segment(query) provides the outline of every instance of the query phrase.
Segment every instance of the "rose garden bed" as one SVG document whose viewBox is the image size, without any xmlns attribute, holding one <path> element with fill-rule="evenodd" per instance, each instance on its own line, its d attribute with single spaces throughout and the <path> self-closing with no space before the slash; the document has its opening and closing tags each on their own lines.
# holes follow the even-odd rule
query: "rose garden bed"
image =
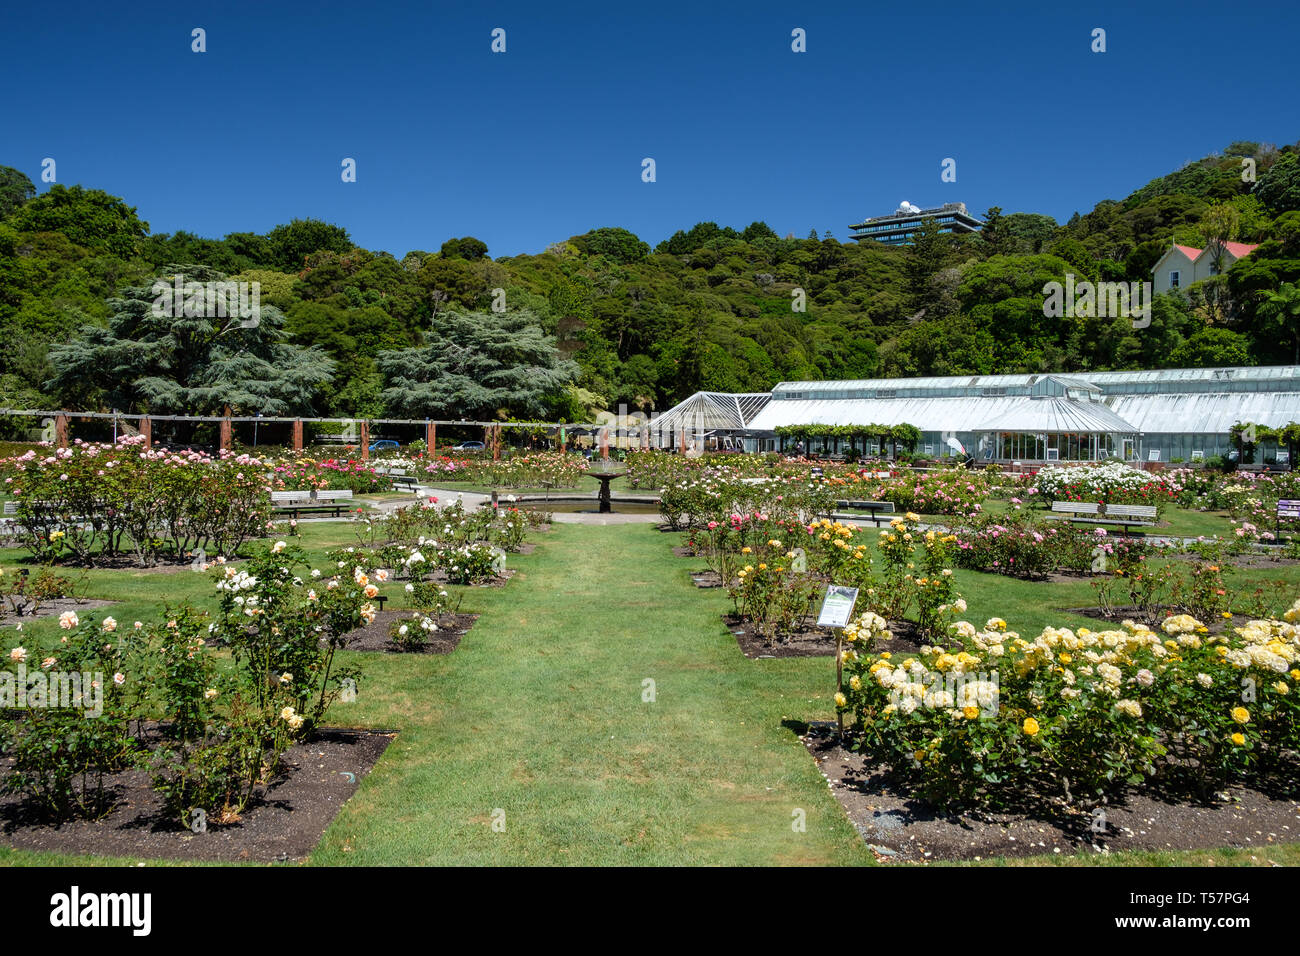
<svg viewBox="0 0 1300 956">
<path fill-rule="evenodd" d="M 284 772 L 258 793 L 236 822 L 222 824 L 208 817 L 204 833 L 182 828 L 175 817 L 164 814 L 161 797 L 150 786 L 149 773 L 144 770 L 120 771 L 107 778 L 112 803 L 107 814 L 98 820 L 73 819 L 54 826 L 31 813 L 17 794 L 0 796 L 0 832 L 5 843 L 13 848 L 37 851 L 206 862 L 266 862 L 303 860 L 318 843 L 326 828 L 395 738 L 396 733 L 324 728 L 308 740 L 292 745 L 284 754 Z M 8 771 L 11 761 L 0 761 L 0 775 Z"/>
<path fill-rule="evenodd" d="M 460 613 L 448 613 L 432 616 L 439 629 L 431 633 L 422 647 L 409 649 L 403 648 L 394 643 L 389 635 L 392 622 L 409 620 L 413 612 L 400 610 L 385 610 L 377 613 L 372 623 L 359 627 L 345 635 L 346 650 L 366 652 L 444 654 L 453 652 L 478 618 L 478 614 Z"/>
<path fill-rule="evenodd" d="M 98 599 L 84 599 L 68 597 L 60 597 L 42 601 L 36 611 L 24 610 L 22 614 L 14 614 L 10 612 L 3 617 L 4 626 L 11 626 L 30 622 L 34 620 L 59 616 L 69 610 L 83 615 L 86 611 L 113 606 L 121 602 Z"/>
<path fill-rule="evenodd" d="M 833 725 L 793 727 L 856 829 L 881 860 L 909 862 L 952 860 L 983 860 L 999 856 L 1030 856 L 1054 853 L 1106 853 L 1119 850 L 1176 850 L 1226 847 L 1267 848 L 1273 844 L 1294 842 L 1300 835 L 1300 809 L 1294 777 L 1259 790 L 1236 785 L 1201 802 L 1170 794 L 1149 793 L 1129 794 L 1092 812 L 1066 805 L 1060 795 L 1026 791 L 1024 806 L 1007 812 L 943 812 L 892 781 L 888 768 L 842 746 Z"/>
<path fill-rule="evenodd" d="M 756 630 L 752 623 L 744 620 L 734 614 L 724 614 L 721 621 L 735 637 L 743 653 L 750 659 L 817 656 L 834 657 L 836 644 L 834 631 L 806 622 L 789 634 L 782 635 L 770 641 Z M 906 653 L 916 653 L 924 642 L 916 625 L 908 620 L 890 623 L 892 638 L 888 641 L 876 642 L 879 650 Z"/>
</svg>

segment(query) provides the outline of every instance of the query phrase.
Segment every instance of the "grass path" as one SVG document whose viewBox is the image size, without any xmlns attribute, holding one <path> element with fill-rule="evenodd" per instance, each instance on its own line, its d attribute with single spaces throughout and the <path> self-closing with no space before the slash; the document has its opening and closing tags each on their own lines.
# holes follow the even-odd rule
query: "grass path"
<svg viewBox="0 0 1300 956">
<path fill-rule="evenodd" d="M 640 526 L 578 528 L 557 526 L 519 566 L 505 594 L 492 593 L 475 628 L 454 654 L 440 659 L 371 655 L 356 714 L 362 723 L 398 727 L 402 735 L 327 832 L 312 861 L 321 864 L 842 864 L 871 860 L 797 739 L 781 724 L 784 716 L 829 711 L 830 663 L 824 660 L 748 661 L 717 618 L 725 599 L 694 588 L 660 532 Z M 806 812 L 806 833 L 791 828 L 796 807 Z M 643 702 L 644 680 L 654 680 L 655 701 Z M 504 810 L 504 832 L 493 831 L 493 810 Z"/>
</svg>

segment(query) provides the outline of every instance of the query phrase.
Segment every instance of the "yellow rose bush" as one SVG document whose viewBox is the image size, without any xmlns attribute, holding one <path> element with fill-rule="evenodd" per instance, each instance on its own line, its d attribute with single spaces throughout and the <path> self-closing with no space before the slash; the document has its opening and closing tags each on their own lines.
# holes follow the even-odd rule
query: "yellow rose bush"
<svg viewBox="0 0 1300 956">
<path fill-rule="evenodd" d="M 874 614 L 861 615 L 845 632 L 843 712 L 855 719 L 855 747 L 883 762 L 933 804 L 1006 805 L 1030 792 L 1085 802 L 1157 779 L 1166 787 L 1201 794 L 1290 760 L 1300 745 L 1300 712 L 1294 687 L 1300 678 L 1300 606 L 1299 600 L 1280 620 L 1256 620 L 1222 635 L 1210 635 L 1205 625 L 1188 615 L 1170 616 L 1157 630 L 1132 621 L 1102 631 L 1047 627 L 1034 639 L 1024 638 L 996 617 L 982 625 L 956 621 L 941 644 L 923 646 L 916 654 L 874 652 L 872 647 L 890 636 L 883 619 Z"/>
</svg>

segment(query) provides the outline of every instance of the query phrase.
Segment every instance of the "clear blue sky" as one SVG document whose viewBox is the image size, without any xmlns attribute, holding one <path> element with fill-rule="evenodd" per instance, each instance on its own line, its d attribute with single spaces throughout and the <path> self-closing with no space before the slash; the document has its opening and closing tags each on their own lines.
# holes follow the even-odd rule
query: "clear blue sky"
<svg viewBox="0 0 1300 956">
<path fill-rule="evenodd" d="M 0 164 L 21 168 L 38 186 L 42 158 L 56 158 L 59 182 L 104 189 L 134 204 L 155 233 L 184 229 L 206 236 L 267 229 L 296 217 L 317 217 L 345 226 L 359 245 L 400 255 L 412 249 L 435 250 L 448 236 L 477 235 L 495 257 L 540 251 L 550 243 L 601 225 L 625 226 L 652 244 L 703 219 L 739 227 L 762 218 L 781 234 L 828 230 L 844 241 L 850 222 L 892 211 L 903 198 L 922 205 L 963 200 L 979 215 L 990 205 L 1066 218 L 1241 138 L 1282 144 L 1300 138 L 1300 82 L 1294 46 L 1300 25 L 1295 3 L 996 4 L 839 2 L 455 3 L 325 2 L 307 4 L 262 2 L 8 5 L 0 38 L 0 74 L 8 99 L 0 132 Z M 357 159 L 358 182 L 340 182 L 342 158 Z M 1107 53 L 1090 52 L 1092 28 L 1107 29 Z M 207 53 L 190 52 L 193 27 L 207 30 Z M 507 53 L 489 51 L 494 27 L 506 29 Z M 656 159 L 657 183 L 641 182 L 642 158 Z M 940 182 L 940 163 L 957 160 L 957 183 Z M 791 30 L 807 31 L 807 53 L 791 52 Z"/>
</svg>

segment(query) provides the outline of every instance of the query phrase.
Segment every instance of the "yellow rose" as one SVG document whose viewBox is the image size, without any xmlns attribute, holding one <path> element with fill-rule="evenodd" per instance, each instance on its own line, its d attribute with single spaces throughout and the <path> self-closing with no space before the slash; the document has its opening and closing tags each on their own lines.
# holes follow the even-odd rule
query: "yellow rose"
<svg viewBox="0 0 1300 956">
<path fill-rule="evenodd" d="M 1029 736 L 1034 736 L 1039 732 L 1040 728 L 1038 723 L 1034 718 L 1030 717 L 1025 719 L 1022 726 L 1023 732 Z"/>
<path fill-rule="evenodd" d="M 841 693 L 837 692 L 834 696 L 834 701 L 837 707 L 842 708 L 847 705 L 847 698 Z"/>
<path fill-rule="evenodd" d="M 1250 713 L 1245 707 L 1236 707 L 1231 711 L 1231 715 L 1234 721 L 1240 724 L 1247 724 L 1250 720 Z"/>
<path fill-rule="evenodd" d="M 978 707 L 972 706 L 967 706 L 963 708 L 963 716 L 968 720 L 973 720 L 977 718 L 980 712 Z"/>
<path fill-rule="evenodd" d="M 1233 744 L 1240 746 L 1244 745 L 1247 739 L 1240 733 L 1234 733 L 1230 738 Z"/>
</svg>

